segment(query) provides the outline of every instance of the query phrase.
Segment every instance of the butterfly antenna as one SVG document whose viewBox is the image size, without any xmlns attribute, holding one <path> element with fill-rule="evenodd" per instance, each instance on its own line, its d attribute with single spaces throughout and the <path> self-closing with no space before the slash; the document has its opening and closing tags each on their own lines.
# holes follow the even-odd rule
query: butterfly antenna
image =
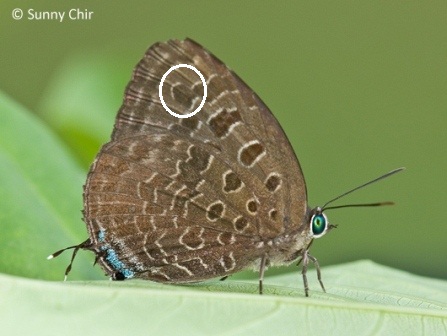
<svg viewBox="0 0 447 336">
<path fill-rule="evenodd" d="M 73 249 L 73 251 L 71 259 L 69 264 L 66 269 L 64 277 L 64 281 L 66 281 L 68 275 L 71 270 L 73 262 L 79 249 L 85 248 L 90 244 L 90 240 L 88 238 L 87 240 L 80 244 L 67 247 L 63 249 L 59 250 L 52 254 L 47 257 L 47 260 L 49 260 L 57 257 L 66 250 Z"/>
<path fill-rule="evenodd" d="M 334 209 L 338 208 L 351 207 L 357 207 L 374 206 L 391 205 L 395 204 L 392 202 L 380 202 L 376 203 L 358 204 L 351 204 L 338 206 L 328 207 L 329 204 L 351 193 L 367 186 L 373 183 L 377 182 L 397 173 L 406 169 L 402 167 L 393 170 L 381 176 L 374 179 L 355 188 L 344 193 L 325 203 L 323 207 L 322 206 L 322 210 Z"/>
</svg>

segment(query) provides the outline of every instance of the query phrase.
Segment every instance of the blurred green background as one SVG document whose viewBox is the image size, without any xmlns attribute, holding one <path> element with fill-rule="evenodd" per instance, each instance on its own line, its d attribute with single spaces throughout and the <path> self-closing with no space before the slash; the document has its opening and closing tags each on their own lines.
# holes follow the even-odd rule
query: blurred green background
<svg viewBox="0 0 447 336">
<path fill-rule="evenodd" d="M 151 44 L 173 38 L 193 38 L 221 59 L 252 87 L 270 108 L 283 126 L 298 156 L 306 177 L 310 206 L 319 205 L 347 190 L 394 168 L 406 166 L 405 172 L 349 196 L 340 203 L 394 200 L 395 207 L 335 210 L 328 213 L 330 221 L 339 225 L 338 229 L 313 244 L 312 251 L 322 266 L 360 259 L 368 259 L 419 274 L 447 279 L 447 226 L 443 220 L 446 205 L 447 89 L 447 1 L 392 1 L 319 1 L 255 1 L 127 1 L 119 3 L 92 1 L 21 1 L 3 0 L 0 4 L 0 90 L 38 116 L 47 132 L 56 132 L 79 171 L 70 188 L 76 191 L 71 208 L 82 209 L 82 180 L 100 145 L 109 139 L 117 110 L 133 68 Z M 7 263 L 2 263 L 1 272 L 34 277 L 61 278 L 69 255 L 50 265 L 38 254 L 31 252 L 37 249 L 48 254 L 86 238 L 86 230 L 79 214 L 70 215 L 69 225 L 70 238 L 35 227 L 34 237 L 41 232 L 46 235 L 27 244 L 17 244 L 12 238 L 28 236 L 9 234 L 8 255 L 25 254 L 36 269 L 53 268 L 52 274 L 41 275 L 19 270 Z M 91 20 L 38 21 L 26 19 L 28 9 L 39 11 L 67 11 L 73 7 L 94 12 Z M 20 211 L 33 213 L 33 204 L 19 204 L 27 195 L 9 197 L 12 192 L 4 182 L 0 187 L 2 198 L 15 200 Z M 20 231 L 20 221 L 15 223 L 15 213 L 2 210 L 2 223 Z M 19 129 L 14 129 L 15 136 L 32 146 L 40 143 Z M 91 269 L 92 256 L 75 263 L 75 269 Z M 15 7 L 25 11 L 24 19 L 14 20 L 10 14 Z M 44 163 L 59 154 L 47 151 L 34 164 Z M 45 200 L 50 204 L 66 197 L 63 190 Z M 80 273 L 74 273 L 74 279 L 84 279 Z M 10 112 L 0 109 L 0 116 Z"/>
</svg>

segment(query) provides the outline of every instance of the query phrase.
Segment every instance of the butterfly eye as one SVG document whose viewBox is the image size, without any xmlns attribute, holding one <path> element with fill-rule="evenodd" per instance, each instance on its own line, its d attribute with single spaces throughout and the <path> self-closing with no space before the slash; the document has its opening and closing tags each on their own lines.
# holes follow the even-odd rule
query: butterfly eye
<svg viewBox="0 0 447 336">
<path fill-rule="evenodd" d="M 326 216 L 323 214 L 317 214 L 312 216 L 311 221 L 311 228 L 313 235 L 314 238 L 318 238 L 325 234 L 326 231 L 328 226 L 327 224 L 328 222 Z"/>
</svg>

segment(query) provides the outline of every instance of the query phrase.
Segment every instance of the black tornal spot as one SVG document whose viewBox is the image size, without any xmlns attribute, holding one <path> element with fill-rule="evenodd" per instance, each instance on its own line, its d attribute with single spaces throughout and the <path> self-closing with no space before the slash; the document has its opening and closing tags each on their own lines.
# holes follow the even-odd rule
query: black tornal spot
<svg viewBox="0 0 447 336">
<path fill-rule="evenodd" d="M 121 281 L 125 280 L 125 278 L 124 274 L 120 272 L 116 272 L 115 274 L 114 272 L 113 278 L 114 280 Z"/>
<path fill-rule="evenodd" d="M 253 143 L 246 147 L 242 149 L 239 153 L 239 158 L 242 164 L 247 167 L 251 167 L 259 156 L 264 152 L 264 148 L 260 143 L 256 142 L 257 143 Z"/>
<path fill-rule="evenodd" d="M 267 179 L 265 183 L 265 184 L 267 188 L 270 192 L 275 192 L 278 188 L 281 183 L 281 179 L 275 174 L 271 174 Z"/>
<path fill-rule="evenodd" d="M 219 202 L 220 203 L 216 203 L 210 206 L 207 211 L 207 218 L 212 221 L 214 221 L 220 218 L 221 218 L 222 215 L 224 210 L 224 206 L 223 204 Z"/>
<path fill-rule="evenodd" d="M 248 225 L 248 221 L 244 218 L 242 217 L 238 217 L 235 221 L 235 227 L 237 231 L 243 231 Z"/>
<path fill-rule="evenodd" d="M 224 192 L 233 192 L 237 190 L 242 186 L 242 182 L 234 172 L 231 172 L 225 175 L 224 176 L 224 189 L 223 187 Z"/>
<path fill-rule="evenodd" d="M 247 209 L 252 213 L 256 213 L 257 211 L 257 204 L 254 200 L 250 200 L 247 204 Z"/>
<path fill-rule="evenodd" d="M 223 111 L 210 119 L 208 123 L 211 129 L 216 136 L 220 138 L 226 136 L 230 129 L 231 125 L 241 121 L 241 117 L 238 111 L 229 112 L 224 109 Z"/>
</svg>

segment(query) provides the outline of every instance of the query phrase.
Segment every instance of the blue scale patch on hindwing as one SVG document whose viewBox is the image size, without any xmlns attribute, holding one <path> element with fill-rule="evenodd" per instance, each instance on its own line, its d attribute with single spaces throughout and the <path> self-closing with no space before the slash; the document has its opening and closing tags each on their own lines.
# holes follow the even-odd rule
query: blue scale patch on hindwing
<svg viewBox="0 0 447 336">
<path fill-rule="evenodd" d="M 118 255 L 115 251 L 108 243 L 104 244 L 99 248 L 103 251 L 106 251 L 106 255 L 105 259 L 107 260 L 109 264 L 114 270 L 123 274 L 126 279 L 134 277 L 135 274 L 131 269 L 127 268 L 125 264 L 120 260 Z M 98 242 L 103 243 L 105 242 L 105 230 L 100 230 L 98 234 Z"/>
</svg>

